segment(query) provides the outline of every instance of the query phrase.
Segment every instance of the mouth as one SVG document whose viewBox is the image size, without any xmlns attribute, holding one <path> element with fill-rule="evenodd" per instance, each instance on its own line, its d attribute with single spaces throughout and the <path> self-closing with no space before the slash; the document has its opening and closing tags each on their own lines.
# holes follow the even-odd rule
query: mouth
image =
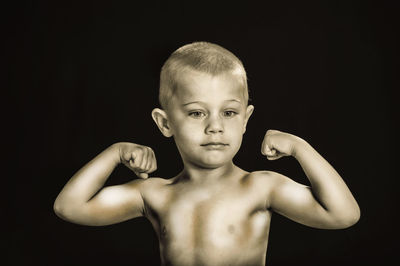
<svg viewBox="0 0 400 266">
<path fill-rule="evenodd" d="M 202 144 L 200 145 L 209 149 L 222 149 L 230 145 L 225 143 L 219 142 L 210 142 L 208 143 Z"/>
</svg>

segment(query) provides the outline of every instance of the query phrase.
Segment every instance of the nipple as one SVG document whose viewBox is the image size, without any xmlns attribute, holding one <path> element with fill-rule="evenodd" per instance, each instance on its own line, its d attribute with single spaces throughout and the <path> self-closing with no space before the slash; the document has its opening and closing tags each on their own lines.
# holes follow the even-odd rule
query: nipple
<svg viewBox="0 0 400 266">
<path fill-rule="evenodd" d="M 161 232 L 161 238 L 165 238 L 167 234 L 167 231 L 165 226 L 163 226 Z"/>
</svg>

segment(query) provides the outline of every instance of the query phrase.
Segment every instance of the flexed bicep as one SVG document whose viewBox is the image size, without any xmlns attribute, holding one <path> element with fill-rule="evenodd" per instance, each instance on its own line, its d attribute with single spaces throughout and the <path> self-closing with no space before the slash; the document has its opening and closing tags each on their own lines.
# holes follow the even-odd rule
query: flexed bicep
<svg viewBox="0 0 400 266">
<path fill-rule="evenodd" d="M 63 217 L 68 220 L 75 223 L 86 225 L 101 226 L 113 224 L 125 221 L 136 217 L 143 216 L 144 212 L 144 204 L 140 189 L 145 180 L 138 179 L 122 185 L 110 186 L 104 188 L 90 200 L 75 210 L 73 212 L 72 217 Z"/>
<path fill-rule="evenodd" d="M 287 177 L 278 173 L 274 173 L 273 179 L 273 187 L 271 190 L 269 198 L 270 208 L 274 211 L 296 222 L 312 227 L 324 229 L 332 229 L 337 228 L 337 224 L 335 220 L 318 200 L 314 196 L 311 187 L 298 183 Z"/>
</svg>

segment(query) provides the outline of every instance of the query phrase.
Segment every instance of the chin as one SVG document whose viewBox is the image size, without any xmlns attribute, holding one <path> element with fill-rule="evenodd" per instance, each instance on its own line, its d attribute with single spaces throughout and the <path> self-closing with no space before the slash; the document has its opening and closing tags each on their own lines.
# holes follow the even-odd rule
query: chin
<svg viewBox="0 0 400 266">
<path fill-rule="evenodd" d="M 231 164 L 234 156 L 237 153 L 233 150 L 222 152 L 218 151 L 212 152 L 205 152 L 201 151 L 192 153 L 180 152 L 183 162 L 186 162 L 191 165 L 206 169 L 213 169 L 221 167 L 228 164 Z"/>
<path fill-rule="evenodd" d="M 213 169 L 218 168 L 231 163 L 233 158 L 209 158 L 201 160 L 196 160 L 194 164 L 200 167 L 208 169 Z"/>
</svg>

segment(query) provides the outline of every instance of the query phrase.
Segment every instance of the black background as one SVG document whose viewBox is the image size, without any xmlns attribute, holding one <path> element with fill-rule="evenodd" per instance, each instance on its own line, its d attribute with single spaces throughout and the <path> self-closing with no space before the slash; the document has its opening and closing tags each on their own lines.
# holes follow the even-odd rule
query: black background
<svg viewBox="0 0 400 266">
<path fill-rule="evenodd" d="M 362 213 L 360 221 L 353 227 L 342 230 L 321 230 L 305 227 L 275 214 L 272 219 L 267 265 L 395 265 L 398 259 L 397 190 L 398 132 L 395 90 L 398 86 L 398 50 L 396 20 L 399 8 L 388 1 L 329 1 L 265 1 L 261 2 L 181 1 L 125 2 L 101 1 L 26 1 L 3 11 L 8 19 L 5 55 L 8 63 L 5 73 L 9 81 L 5 115 L 5 132 L 10 134 L 5 143 L 12 151 L 6 154 L 8 167 L 12 170 L 3 178 L 3 193 L 6 197 L 6 212 L 4 218 L 9 224 L 3 228 L 7 236 L 7 264 L 12 265 L 159 265 L 158 242 L 149 222 L 143 217 L 107 227 L 88 227 L 68 223 L 55 216 L 52 209 L 53 201 L 69 178 L 83 165 L 108 146 L 119 141 L 129 141 L 153 147 L 158 159 L 156 176 L 171 177 L 181 169 L 182 165 L 172 139 L 163 138 L 150 117 L 151 110 L 158 105 L 157 98 L 160 67 L 172 51 L 189 42 L 202 40 L 218 43 L 236 54 L 243 62 L 248 73 L 251 103 L 256 107 L 235 162 L 245 170 L 273 170 L 287 175 L 300 182 L 308 182 L 298 165 L 292 157 L 269 162 L 259 152 L 265 130 L 272 128 L 290 132 L 304 138 L 320 152 L 341 174 L 359 202 Z M 106 184 L 118 184 L 136 177 L 126 169 L 120 166 Z"/>
</svg>

